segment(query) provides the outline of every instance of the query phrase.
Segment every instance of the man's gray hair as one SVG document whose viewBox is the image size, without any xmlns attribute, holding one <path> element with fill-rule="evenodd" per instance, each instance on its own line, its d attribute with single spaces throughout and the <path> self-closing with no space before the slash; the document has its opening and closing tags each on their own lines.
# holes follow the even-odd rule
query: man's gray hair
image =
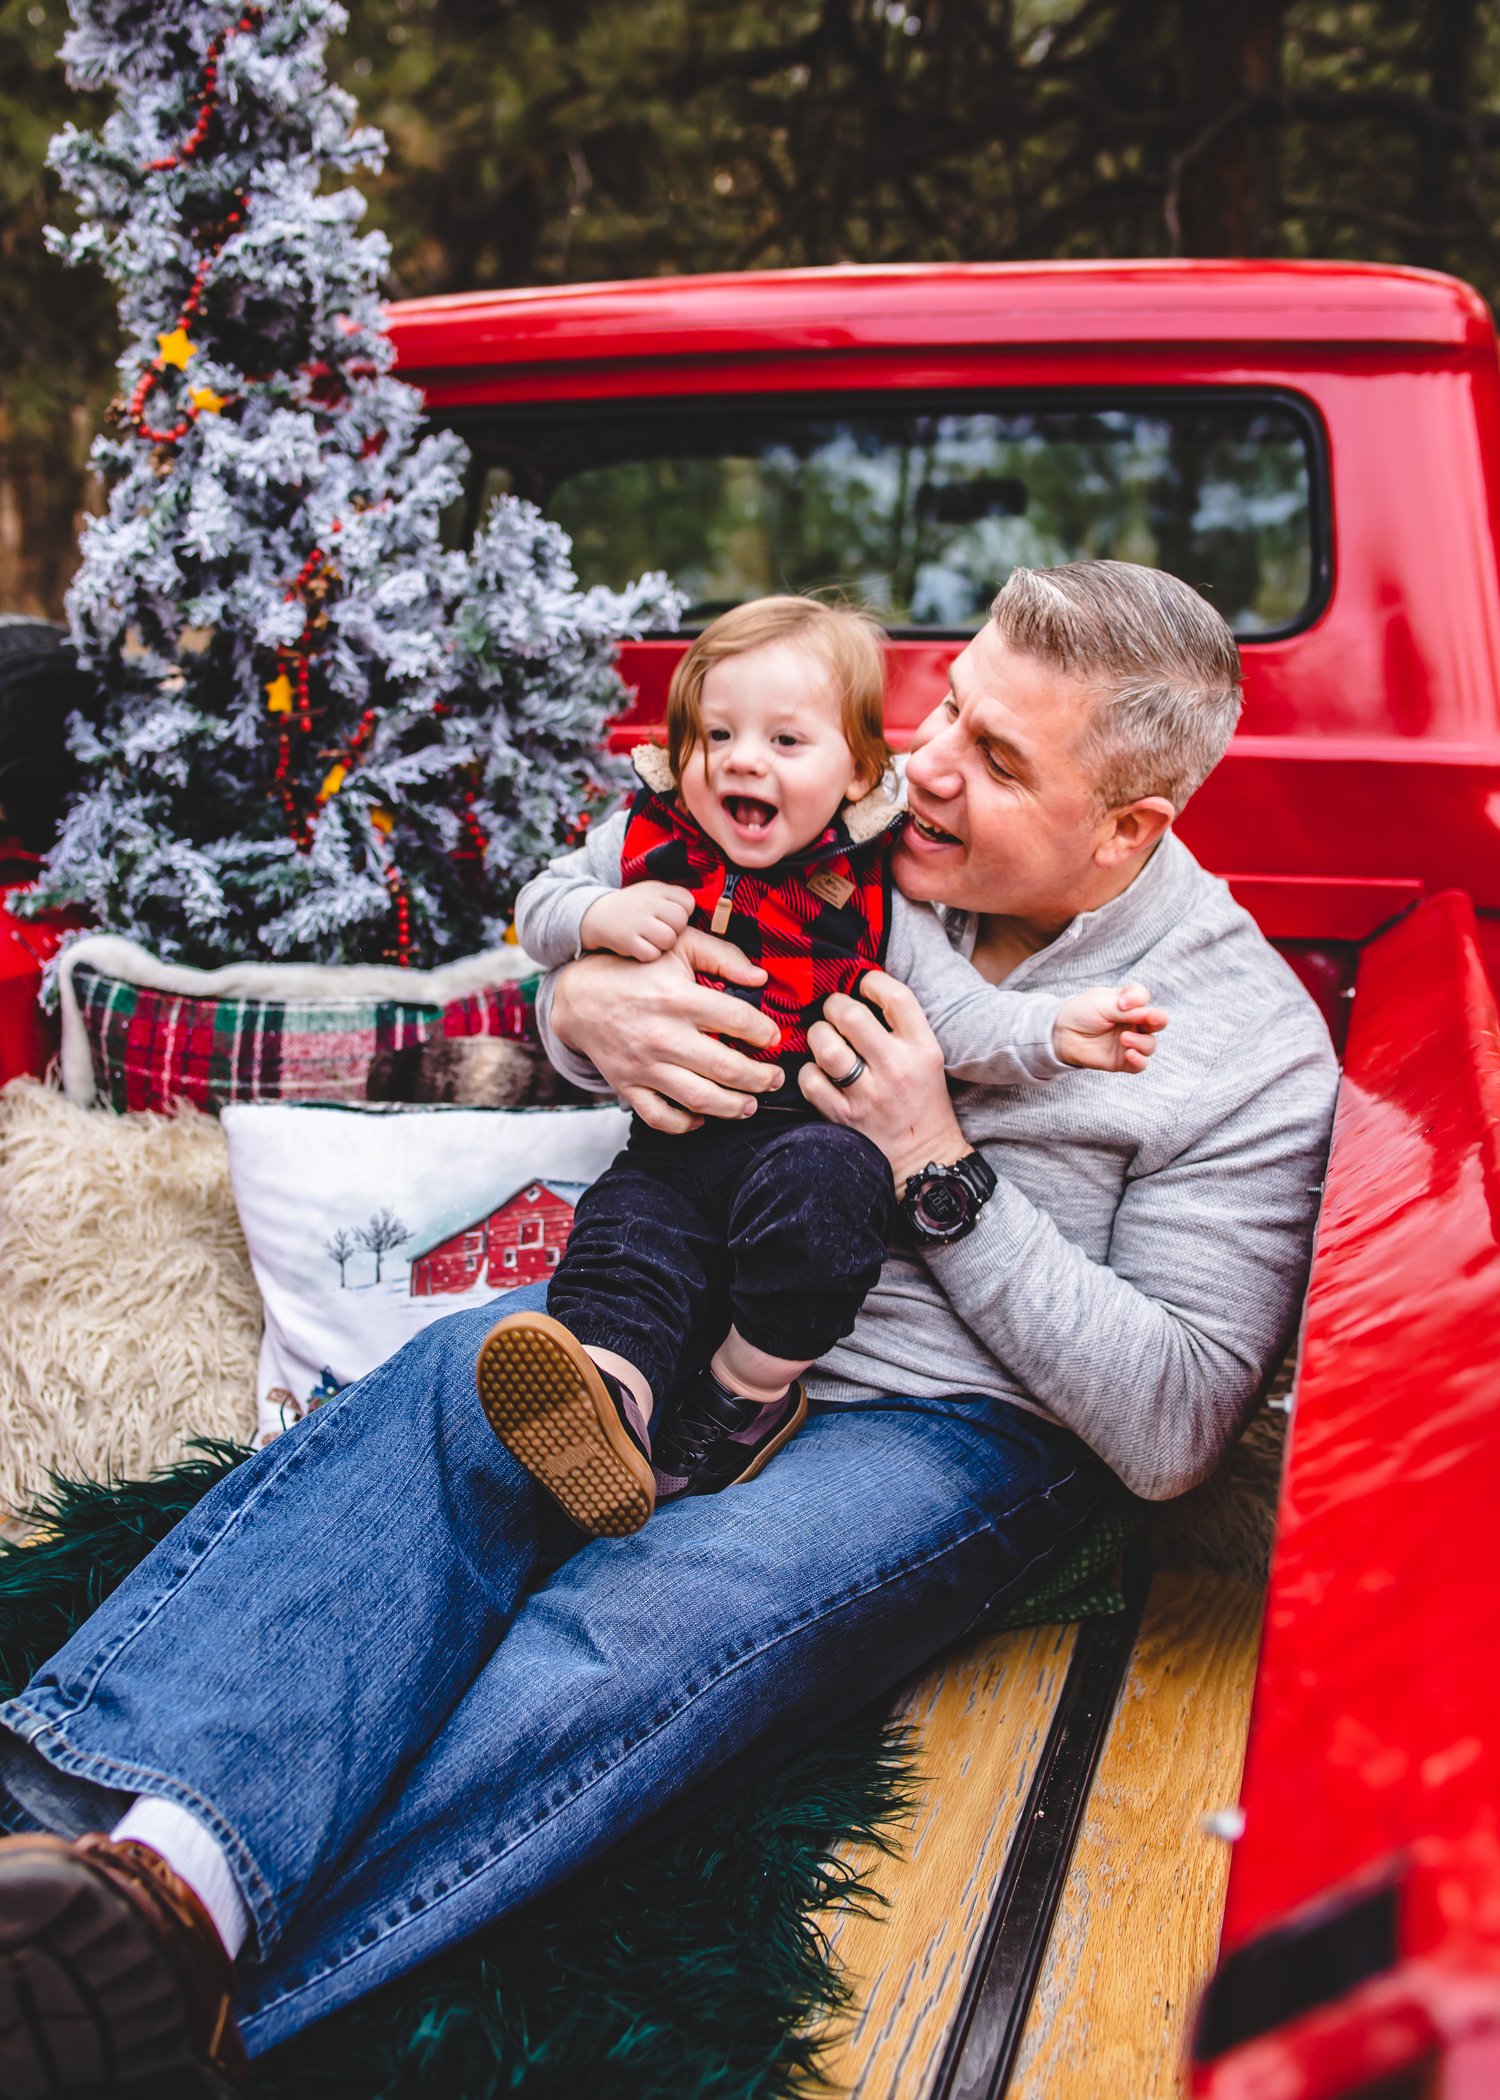
<svg viewBox="0 0 1500 2100">
<path fill-rule="evenodd" d="M 1167 572 L 1128 562 L 1089 559 L 1044 570 L 1016 569 L 992 603 L 991 615 L 1007 645 L 1078 681 L 1095 695 L 1093 714 L 1081 741 L 1081 758 L 1094 778 L 1102 806 L 1110 810 L 1148 796 L 1165 797 L 1179 812 L 1226 750 L 1239 716 L 1241 666 L 1238 648 L 1226 623 L 1196 590 Z"/>
</svg>

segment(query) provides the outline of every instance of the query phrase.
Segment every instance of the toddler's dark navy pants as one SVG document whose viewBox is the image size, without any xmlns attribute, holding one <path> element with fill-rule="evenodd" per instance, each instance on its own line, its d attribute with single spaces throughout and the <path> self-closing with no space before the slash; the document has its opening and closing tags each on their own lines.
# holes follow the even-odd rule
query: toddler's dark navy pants
<svg viewBox="0 0 1500 2100">
<path fill-rule="evenodd" d="M 852 1329 L 859 1306 L 879 1275 L 892 1222 L 895 1192 L 885 1156 L 865 1137 L 803 1112 L 762 1108 L 746 1121 L 711 1120 L 692 1133 L 666 1136 L 635 1120 L 626 1148 L 578 1203 L 570 1240 L 548 1290 L 548 1309 L 584 1344 L 616 1351 L 646 1376 L 659 1402 L 705 1363 L 733 1324 L 748 1343 L 783 1359 L 815 1361 Z"/>
</svg>

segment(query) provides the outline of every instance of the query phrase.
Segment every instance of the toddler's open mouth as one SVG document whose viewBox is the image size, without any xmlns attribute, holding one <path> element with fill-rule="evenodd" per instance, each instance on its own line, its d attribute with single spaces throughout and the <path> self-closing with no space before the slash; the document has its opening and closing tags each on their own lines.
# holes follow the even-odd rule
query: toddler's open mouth
<svg viewBox="0 0 1500 2100">
<path fill-rule="evenodd" d="M 758 798 L 740 795 L 728 795 L 723 798 L 723 805 L 732 822 L 738 827 L 750 833 L 763 832 L 773 821 L 778 813 L 776 806 Z"/>
</svg>

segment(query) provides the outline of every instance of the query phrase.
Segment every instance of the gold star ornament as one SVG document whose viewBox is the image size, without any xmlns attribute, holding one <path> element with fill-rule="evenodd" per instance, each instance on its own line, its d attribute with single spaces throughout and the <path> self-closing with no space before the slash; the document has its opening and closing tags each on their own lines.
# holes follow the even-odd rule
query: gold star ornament
<svg viewBox="0 0 1500 2100">
<path fill-rule="evenodd" d="M 268 710 L 273 714 L 288 715 L 293 711 L 293 688 L 290 680 L 283 671 L 265 686 Z"/>
<path fill-rule="evenodd" d="M 190 340 L 185 330 L 180 325 L 169 333 L 158 335 L 159 353 L 163 363 L 183 371 L 196 352 L 196 347 Z"/>
<path fill-rule="evenodd" d="M 218 415 L 228 403 L 228 397 L 218 395 L 211 387 L 203 386 L 191 390 L 190 397 L 193 407 L 201 413 Z"/>
</svg>

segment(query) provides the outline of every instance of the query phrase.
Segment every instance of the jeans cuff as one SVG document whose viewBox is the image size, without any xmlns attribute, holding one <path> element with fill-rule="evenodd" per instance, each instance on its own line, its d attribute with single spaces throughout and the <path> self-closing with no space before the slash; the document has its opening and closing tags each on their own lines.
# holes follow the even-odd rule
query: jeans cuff
<svg viewBox="0 0 1500 2100">
<path fill-rule="evenodd" d="M 38 1818 L 39 1826 L 69 1837 L 96 1830 L 110 1831 L 137 1797 L 147 1795 L 173 1801 L 196 1817 L 221 1847 L 253 1925 L 256 1950 L 263 1956 L 280 1935 L 281 1923 L 273 1894 L 243 1841 L 212 1804 L 181 1779 L 149 1767 L 131 1765 L 101 1753 L 77 1750 L 68 1742 L 58 1724 L 39 1707 L 16 1698 L 0 1703 L 0 1805 L 12 1797 L 24 1812 Z"/>
<path fill-rule="evenodd" d="M 111 1829 L 135 1798 L 134 1790 L 117 1789 L 58 1768 L 32 1745 L 7 1732 L 0 1735 L 0 1820 L 10 1827 L 45 1831 L 71 1839 L 93 1831 Z M 13 1805 L 23 1820 L 16 1823 L 9 1817 Z"/>
</svg>

